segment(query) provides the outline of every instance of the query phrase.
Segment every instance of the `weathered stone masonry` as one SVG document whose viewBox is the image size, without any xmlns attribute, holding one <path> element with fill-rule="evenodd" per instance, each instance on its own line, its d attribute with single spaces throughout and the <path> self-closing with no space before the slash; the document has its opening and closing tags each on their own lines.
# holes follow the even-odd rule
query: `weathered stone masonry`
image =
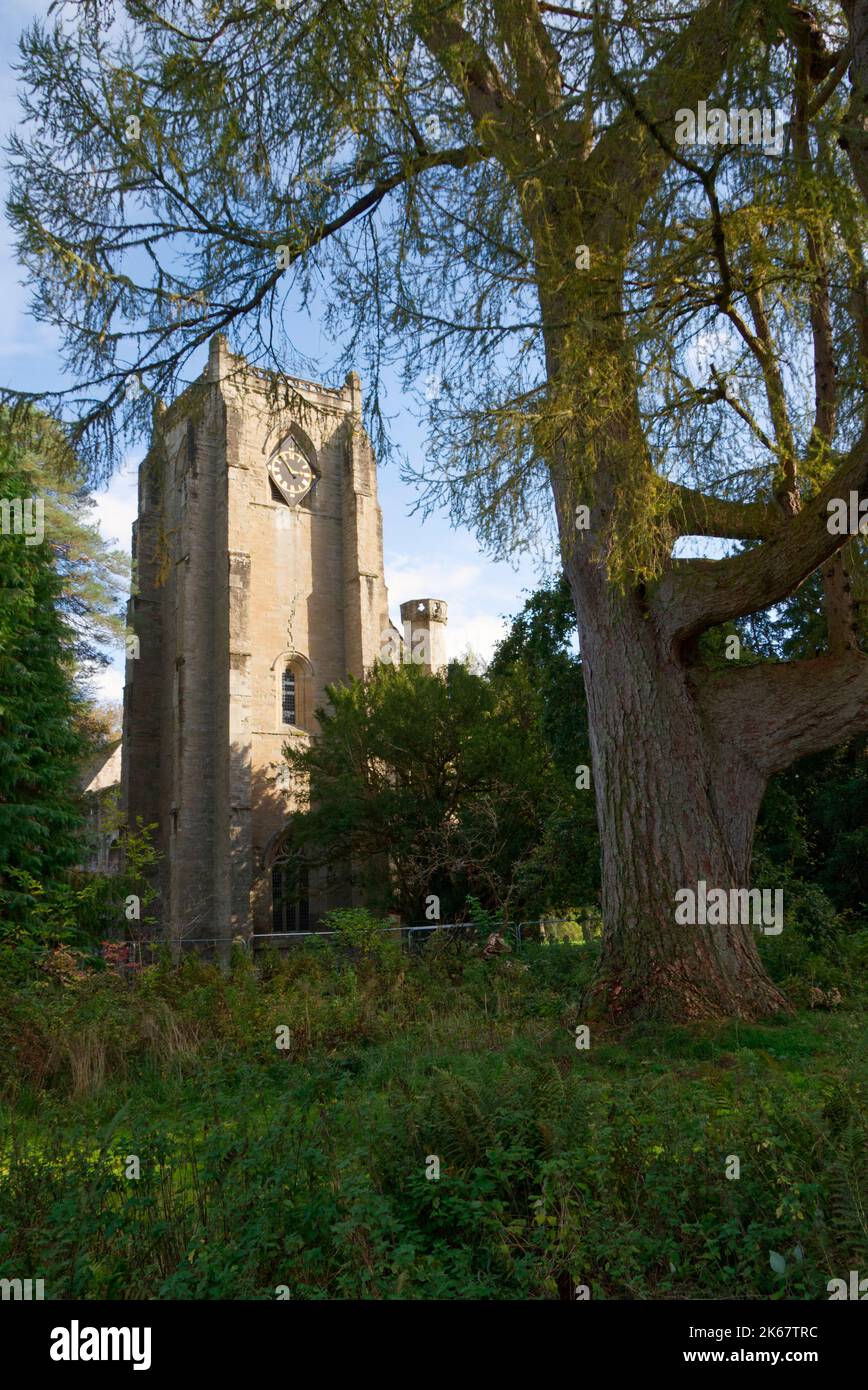
<svg viewBox="0 0 868 1390">
<path fill-rule="evenodd" d="M 133 530 L 134 582 L 128 624 L 139 640 L 139 656 L 126 662 L 122 799 L 131 823 L 156 824 L 160 862 L 159 931 L 175 943 L 210 937 L 226 944 L 235 936 L 272 930 L 271 866 L 290 821 L 294 801 L 281 775 L 283 744 L 316 736 L 314 709 L 326 702 L 325 685 L 366 672 L 381 655 L 383 636 L 390 628 L 374 455 L 361 423 L 361 386 L 353 372 L 339 390 L 291 379 L 291 399 L 274 399 L 274 380 L 229 352 L 224 338 L 213 339 L 204 376 L 156 419 L 152 446 L 139 471 L 138 519 Z M 430 660 L 435 669 L 444 663 L 445 604 L 425 599 L 405 605 L 431 633 Z M 270 477 L 267 464 L 280 455 L 312 482 L 304 496 L 286 498 Z M 311 882 L 311 918 L 345 898 L 346 887 L 321 877 Z M 294 699 L 295 720 L 288 726 L 282 699 Z M 292 696 L 285 695 L 284 672 L 290 673 Z"/>
</svg>

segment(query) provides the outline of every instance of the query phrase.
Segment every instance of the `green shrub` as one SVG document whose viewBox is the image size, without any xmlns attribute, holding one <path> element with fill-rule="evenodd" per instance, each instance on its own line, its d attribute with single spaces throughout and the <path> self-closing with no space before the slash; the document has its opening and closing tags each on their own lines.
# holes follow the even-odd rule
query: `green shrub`
<svg viewBox="0 0 868 1390">
<path fill-rule="evenodd" d="M 394 964 L 400 955 L 400 939 L 396 940 L 399 934 L 389 928 L 394 927 L 394 923 L 373 914 L 364 907 L 335 909 L 325 914 L 323 921 L 325 929 L 334 933 L 337 945 L 375 960 L 382 964 Z"/>
<path fill-rule="evenodd" d="M 767 1025 L 644 1026 L 622 1034 L 592 1026 L 590 1050 L 576 1049 L 574 1031 L 599 946 L 530 942 L 508 957 L 485 961 L 476 946 L 442 936 L 437 949 L 405 954 L 367 918 L 353 915 L 337 950 L 321 937 L 296 950 L 255 960 L 237 953 L 229 972 L 193 955 L 174 966 L 166 953 L 132 983 L 107 970 L 0 979 L 0 1277 L 42 1276 L 49 1298 L 273 1298 L 283 1284 L 295 1299 L 565 1299 L 582 1282 L 595 1298 L 824 1298 L 829 1277 L 866 1264 L 864 1143 L 868 1084 L 863 1017 L 851 1010 L 808 1013 Z M 849 963 L 868 950 L 867 933 L 834 931 L 835 946 Z M 796 960 L 798 939 L 823 962 L 833 958 L 794 918 L 787 968 Z M 139 1180 L 123 1175 L 130 1154 L 142 1160 Z M 740 1180 L 726 1179 L 727 1157 L 740 1157 Z M 385 969 L 377 953 L 385 939 L 397 953 Z M 289 1047 L 275 1046 L 277 1028 L 288 1030 Z"/>
</svg>

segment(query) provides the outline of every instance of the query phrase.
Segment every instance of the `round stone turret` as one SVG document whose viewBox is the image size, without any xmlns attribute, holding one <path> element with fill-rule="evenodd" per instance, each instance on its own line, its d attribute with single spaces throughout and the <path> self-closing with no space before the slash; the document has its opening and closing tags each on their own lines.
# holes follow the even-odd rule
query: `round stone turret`
<svg viewBox="0 0 868 1390">
<path fill-rule="evenodd" d="M 421 664 L 433 672 L 441 671 L 447 665 L 445 629 L 447 622 L 447 603 L 442 600 L 426 598 L 403 602 L 400 609 L 405 645 L 404 660 Z"/>
</svg>

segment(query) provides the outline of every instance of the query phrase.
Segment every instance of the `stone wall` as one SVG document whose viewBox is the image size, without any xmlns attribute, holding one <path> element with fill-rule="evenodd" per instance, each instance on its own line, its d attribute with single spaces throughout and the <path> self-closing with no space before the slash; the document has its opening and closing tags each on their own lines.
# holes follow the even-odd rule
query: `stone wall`
<svg viewBox="0 0 868 1390">
<path fill-rule="evenodd" d="M 159 825 L 161 917 L 173 941 L 214 936 L 227 944 L 235 934 L 269 930 L 271 910 L 270 862 L 293 809 L 290 793 L 278 780 L 283 745 L 316 734 L 314 709 L 326 701 L 325 685 L 371 668 L 379 653 L 381 634 L 389 623 L 374 456 L 361 425 L 361 388 L 354 373 L 340 389 L 272 377 L 251 368 L 218 338 L 212 341 L 207 372 L 156 420 L 153 445 L 139 471 L 139 516 L 134 533 L 138 591 L 131 599 L 128 621 L 140 644 L 139 656 L 128 660 L 125 699 L 123 797 L 129 817 Z M 290 506 L 277 494 L 265 467 L 269 457 L 288 439 L 309 459 L 317 479 L 307 497 Z M 281 722 L 280 685 L 287 662 L 297 675 L 298 729 Z M 322 882 L 313 886 L 312 916 L 329 904 L 329 888 Z"/>
</svg>

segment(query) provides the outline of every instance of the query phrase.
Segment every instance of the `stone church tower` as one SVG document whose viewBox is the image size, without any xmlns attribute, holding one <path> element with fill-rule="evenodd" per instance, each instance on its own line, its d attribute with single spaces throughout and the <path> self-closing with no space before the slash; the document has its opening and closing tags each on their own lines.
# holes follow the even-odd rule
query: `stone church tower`
<svg viewBox="0 0 868 1390">
<path fill-rule="evenodd" d="M 405 621 L 406 640 L 390 624 L 374 454 L 361 424 L 361 383 L 353 372 L 339 390 L 259 371 L 229 352 L 224 338 L 214 338 L 204 375 L 156 419 L 152 446 L 139 471 L 138 519 L 133 528 L 134 585 L 130 603 L 121 797 L 130 822 L 156 823 L 160 865 L 159 933 L 174 944 L 214 938 L 225 947 L 235 935 L 306 929 L 326 909 L 352 900 L 347 883 L 313 870 L 306 901 L 285 901 L 281 864 L 294 803 L 281 752 L 286 743 L 316 737 L 315 709 L 326 702 L 325 685 L 368 671 L 378 659 L 404 659 L 416 626 Z M 423 598 L 407 605 L 427 633 L 423 659 L 436 669 L 444 663 L 445 604 Z"/>
</svg>

